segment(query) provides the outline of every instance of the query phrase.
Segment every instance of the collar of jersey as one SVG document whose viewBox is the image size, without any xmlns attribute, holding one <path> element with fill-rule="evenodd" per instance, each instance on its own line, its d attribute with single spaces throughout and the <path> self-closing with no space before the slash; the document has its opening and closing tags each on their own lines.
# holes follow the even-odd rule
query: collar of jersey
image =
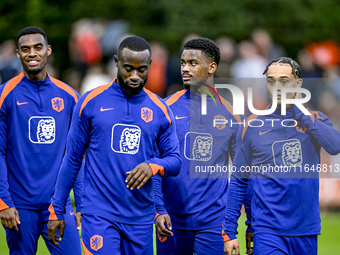
<svg viewBox="0 0 340 255">
<path fill-rule="evenodd" d="M 294 115 L 293 112 L 293 107 L 286 107 L 286 115 L 281 115 L 281 107 L 279 104 L 273 114 L 277 116 L 288 117 L 292 117 Z M 271 108 L 271 103 L 270 106 Z"/>
<path fill-rule="evenodd" d="M 47 85 L 49 84 L 51 80 L 50 81 L 50 77 L 48 73 L 49 72 L 45 72 L 47 73 L 47 78 L 46 76 L 45 80 L 33 80 L 29 79 L 26 75 L 24 75 L 22 80 L 28 82 L 32 84 L 39 85 Z"/>
<path fill-rule="evenodd" d="M 112 85 L 112 86 L 118 93 L 119 94 L 123 96 L 123 97 L 130 98 L 137 98 L 145 95 L 144 88 L 139 94 L 135 95 L 127 95 L 122 87 L 116 83 L 116 79 L 115 79 Z"/>
</svg>

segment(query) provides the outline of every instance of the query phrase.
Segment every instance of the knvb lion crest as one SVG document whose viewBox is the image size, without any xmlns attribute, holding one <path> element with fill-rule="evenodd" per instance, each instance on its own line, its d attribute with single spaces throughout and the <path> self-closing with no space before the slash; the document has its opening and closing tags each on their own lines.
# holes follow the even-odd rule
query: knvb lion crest
<svg viewBox="0 0 340 255">
<path fill-rule="evenodd" d="M 208 161 L 211 159 L 212 155 L 212 151 L 213 139 L 211 136 L 205 135 L 199 135 L 197 136 L 196 136 L 194 141 L 192 150 L 193 160 L 202 161 Z"/>
<path fill-rule="evenodd" d="M 219 130 L 221 130 L 225 128 L 226 126 L 226 124 L 227 122 L 225 117 L 221 115 L 217 115 L 215 116 L 214 117 L 214 123 L 217 123 L 214 126 Z"/>
<path fill-rule="evenodd" d="M 53 142 L 55 138 L 55 124 L 54 119 L 42 119 L 38 122 L 37 133 L 37 141 L 40 143 L 53 143 Z"/>
<path fill-rule="evenodd" d="M 285 167 L 286 166 L 298 166 L 302 165 L 302 156 L 301 143 L 297 140 L 289 142 L 288 142 L 283 145 L 282 150 L 282 161 Z"/>
<path fill-rule="evenodd" d="M 90 242 L 90 246 L 92 250 L 97 251 L 103 247 L 103 237 L 99 235 L 95 235 L 91 237 Z"/>
<path fill-rule="evenodd" d="M 29 120 L 29 138 L 32 143 L 43 144 L 51 144 L 55 141 L 56 133 L 56 123 L 53 117 L 47 116 L 32 116 Z"/>
<path fill-rule="evenodd" d="M 307 127 L 305 125 L 300 122 L 298 122 L 298 124 L 296 126 L 296 130 L 301 133 L 305 133 L 307 131 Z"/>
<path fill-rule="evenodd" d="M 158 237 L 160 242 L 165 242 L 167 240 L 167 236 L 161 236 L 158 232 Z"/>
<path fill-rule="evenodd" d="M 140 129 L 131 127 L 132 128 L 125 128 L 122 132 L 120 139 L 120 151 L 123 153 L 131 154 L 135 154 L 138 152 L 140 139 L 141 134 Z"/>
<path fill-rule="evenodd" d="M 64 101 L 63 99 L 59 97 L 56 97 L 51 100 L 52 106 L 52 107 L 55 111 L 60 112 L 64 109 Z"/>
<path fill-rule="evenodd" d="M 141 118 L 147 123 L 152 121 L 153 119 L 153 111 L 150 109 L 146 107 L 142 107 L 144 108 L 141 108 Z"/>
</svg>

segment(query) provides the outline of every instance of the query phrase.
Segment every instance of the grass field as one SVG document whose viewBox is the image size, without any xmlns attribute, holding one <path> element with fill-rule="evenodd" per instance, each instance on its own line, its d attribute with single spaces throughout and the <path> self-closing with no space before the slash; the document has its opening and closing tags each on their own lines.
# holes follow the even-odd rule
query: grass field
<svg viewBox="0 0 340 255">
<path fill-rule="evenodd" d="M 330 212 L 332 213 L 322 213 L 321 216 L 322 220 L 321 223 L 322 227 L 322 231 L 321 235 L 318 240 L 319 244 L 319 255 L 335 255 L 339 254 L 340 248 L 340 213 Z M 241 216 L 239 223 L 239 233 L 240 250 L 241 254 L 245 254 L 245 240 L 244 235 L 245 227 L 244 225 L 245 217 Z M 6 242 L 5 232 L 3 228 L 4 227 L 0 227 L 0 255 L 5 255 L 9 254 Z M 43 240 L 40 237 L 38 250 L 37 255 L 48 255 L 49 253 Z"/>
</svg>

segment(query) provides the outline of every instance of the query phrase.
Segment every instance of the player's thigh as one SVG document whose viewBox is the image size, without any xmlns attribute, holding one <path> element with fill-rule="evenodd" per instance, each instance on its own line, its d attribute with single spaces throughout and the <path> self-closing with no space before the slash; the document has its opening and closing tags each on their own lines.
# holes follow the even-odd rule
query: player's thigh
<svg viewBox="0 0 340 255">
<path fill-rule="evenodd" d="M 223 252 L 224 245 L 224 241 L 222 235 L 222 227 L 223 226 L 219 227 L 207 229 L 197 231 L 194 240 L 193 253 L 196 255 L 203 255 L 207 254 L 212 255 L 224 255 L 224 250 Z"/>
<path fill-rule="evenodd" d="M 156 230 L 156 235 L 157 255 L 191 255 L 193 254 L 193 250 L 194 238 L 196 231 L 183 230 L 179 230 L 173 229 L 172 232 L 173 232 L 173 236 L 168 237 L 160 236 Z"/>
<path fill-rule="evenodd" d="M 52 243 L 48 241 L 48 235 L 47 226 L 49 214 L 48 210 L 44 211 L 44 224 L 42 234 L 48 249 L 51 254 L 60 255 L 81 255 L 82 251 L 81 250 L 80 238 L 79 233 L 76 227 L 76 223 L 75 214 L 71 205 L 70 204 L 66 206 L 66 213 L 64 214 L 65 226 L 63 238 L 57 247 L 52 244 Z M 59 235 L 59 231 L 55 234 Z"/>
<path fill-rule="evenodd" d="M 83 249 L 85 254 L 106 254 L 114 254 L 121 255 L 121 231 L 118 225 L 100 216 L 84 214 L 82 217 L 82 243 Z"/>
<path fill-rule="evenodd" d="M 142 225 L 138 225 L 126 224 L 118 223 L 121 227 L 122 233 L 122 254 L 127 255 L 153 255 L 153 224 Z"/>
<path fill-rule="evenodd" d="M 9 230 L 5 227 L 6 233 L 7 242 L 11 255 L 25 255 L 36 254 L 38 241 L 42 227 L 43 221 L 40 216 L 39 211 L 19 209 L 17 208 L 19 215 L 21 224 L 18 225 L 19 232 L 14 232 Z"/>
<path fill-rule="evenodd" d="M 317 239 L 317 235 L 311 235 L 309 236 L 287 237 L 289 241 L 289 248 L 290 254 L 302 254 L 317 255 L 318 247 Z"/>
<path fill-rule="evenodd" d="M 264 233 L 258 233 L 260 234 L 255 234 L 253 239 L 254 251 L 254 255 L 289 255 L 289 251 L 288 244 L 284 238 L 285 237 Z"/>
</svg>

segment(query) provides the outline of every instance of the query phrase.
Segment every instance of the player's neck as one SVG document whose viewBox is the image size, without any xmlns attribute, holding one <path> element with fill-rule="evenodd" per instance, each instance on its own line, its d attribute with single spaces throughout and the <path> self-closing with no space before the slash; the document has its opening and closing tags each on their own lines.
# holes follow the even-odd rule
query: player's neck
<svg viewBox="0 0 340 255">
<path fill-rule="evenodd" d="M 24 70 L 24 72 L 25 76 L 31 80 L 36 80 L 34 81 L 40 80 L 41 80 L 41 81 L 46 79 L 47 78 L 47 74 L 46 70 L 43 70 L 37 74 L 33 74 L 29 73 Z"/>
</svg>

